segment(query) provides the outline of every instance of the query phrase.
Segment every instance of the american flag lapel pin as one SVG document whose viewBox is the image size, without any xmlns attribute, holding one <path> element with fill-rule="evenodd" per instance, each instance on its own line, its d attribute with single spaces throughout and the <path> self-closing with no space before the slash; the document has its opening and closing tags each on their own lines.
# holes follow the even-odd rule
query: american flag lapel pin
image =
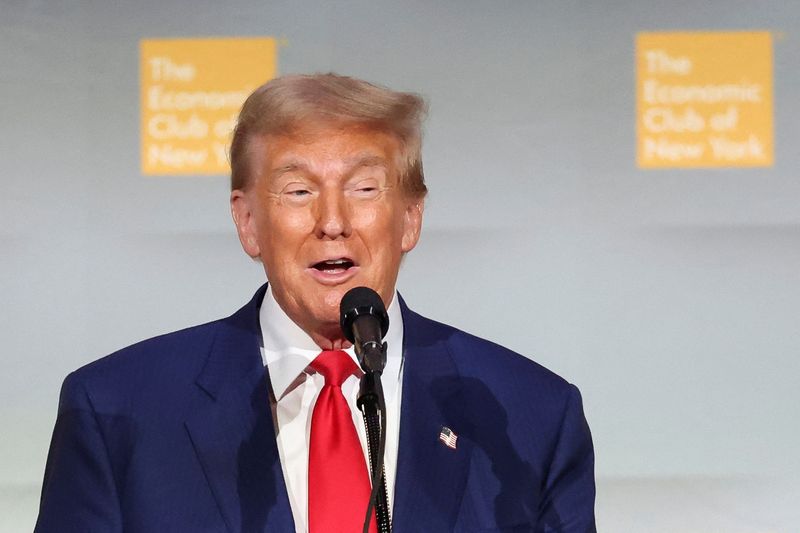
<svg viewBox="0 0 800 533">
<path fill-rule="evenodd" d="M 457 445 L 457 441 L 458 437 L 456 433 L 452 431 L 449 427 L 443 426 L 441 429 L 439 436 L 439 440 L 447 446 L 452 449 L 456 449 Z"/>
</svg>

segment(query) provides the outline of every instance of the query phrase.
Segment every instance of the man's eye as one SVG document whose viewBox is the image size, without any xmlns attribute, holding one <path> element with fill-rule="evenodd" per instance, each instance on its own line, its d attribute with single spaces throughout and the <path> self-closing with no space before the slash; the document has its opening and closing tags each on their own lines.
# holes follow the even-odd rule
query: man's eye
<svg viewBox="0 0 800 533">
<path fill-rule="evenodd" d="M 351 193 L 354 197 L 368 199 L 375 198 L 379 194 L 380 190 L 379 186 L 371 185 L 361 185 L 363 186 L 358 186 L 352 189 Z"/>
<path fill-rule="evenodd" d="M 281 198 L 289 205 L 305 205 L 313 199 L 314 193 L 310 188 L 304 187 L 301 185 L 293 185 L 285 188 L 281 193 Z"/>
<path fill-rule="evenodd" d="M 296 185 L 291 185 L 283 189 L 283 194 L 290 197 L 295 198 L 301 198 L 305 196 L 309 196 L 311 193 L 311 189 L 300 184 L 294 184 Z"/>
</svg>

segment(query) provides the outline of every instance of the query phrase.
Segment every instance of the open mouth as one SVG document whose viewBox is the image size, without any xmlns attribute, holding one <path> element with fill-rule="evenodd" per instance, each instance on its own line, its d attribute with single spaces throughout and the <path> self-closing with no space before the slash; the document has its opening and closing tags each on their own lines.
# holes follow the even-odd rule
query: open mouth
<svg viewBox="0 0 800 533">
<path fill-rule="evenodd" d="M 351 260 L 347 258 L 340 258 L 336 259 L 332 259 L 318 262 L 310 266 L 318 271 L 330 274 L 342 273 L 355 266 L 355 263 Z"/>
</svg>

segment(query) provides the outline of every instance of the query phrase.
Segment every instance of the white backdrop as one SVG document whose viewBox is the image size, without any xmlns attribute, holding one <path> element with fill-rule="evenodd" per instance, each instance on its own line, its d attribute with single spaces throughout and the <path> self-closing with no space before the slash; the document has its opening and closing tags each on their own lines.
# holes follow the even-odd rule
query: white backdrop
<svg viewBox="0 0 800 533">
<path fill-rule="evenodd" d="M 248 299 L 263 280 L 263 272 L 241 252 L 228 215 L 227 177 L 144 178 L 139 171 L 138 40 L 145 37 L 273 36 L 286 39 L 278 54 L 280 73 L 333 71 L 424 94 L 431 105 L 423 154 L 430 192 L 422 241 L 403 266 L 399 288 L 415 310 L 506 345 L 539 361 L 580 387 L 595 441 L 599 482 L 598 519 L 602 531 L 795 531 L 800 519 L 794 508 L 800 499 L 800 391 L 800 196 L 799 165 L 800 5 L 786 2 L 539 1 L 535 2 L 237 1 L 46 2 L 3 0 L 0 5 L 0 282 L 2 335 L 0 397 L 0 531 L 31 529 L 61 381 L 70 370 L 139 339 L 230 314 Z M 641 171 L 635 166 L 634 37 L 639 30 L 774 30 L 776 163 L 773 168 Z"/>
</svg>

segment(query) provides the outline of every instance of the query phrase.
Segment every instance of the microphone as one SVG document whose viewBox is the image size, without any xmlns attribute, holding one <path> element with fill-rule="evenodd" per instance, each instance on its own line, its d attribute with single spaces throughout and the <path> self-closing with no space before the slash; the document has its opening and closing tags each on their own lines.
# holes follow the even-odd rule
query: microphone
<svg viewBox="0 0 800 533">
<path fill-rule="evenodd" d="M 343 334 L 353 345 L 363 371 L 367 373 L 382 373 L 386 363 L 386 347 L 382 340 L 388 331 L 389 319 L 382 298 L 373 290 L 364 286 L 351 289 L 344 295 L 340 303 L 340 324 Z"/>
<path fill-rule="evenodd" d="M 372 488 L 366 512 L 362 533 L 368 533 L 374 508 L 378 531 L 391 533 L 391 526 L 385 480 L 383 476 L 386 441 L 386 406 L 381 381 L 381 375 L 386 363 L 387 344 L 381 341 L 388 331 L 389 319 L 383 301 L 374 290 L 363 286 L 351 289 L 343 297 L 340 303 L 340 326 L 345 337 L 353 344 L 364 374 L 361 378 L 360 383 L 357 404 L 363 415 L 366 428 L 371 471 Z"/>
</svg>

